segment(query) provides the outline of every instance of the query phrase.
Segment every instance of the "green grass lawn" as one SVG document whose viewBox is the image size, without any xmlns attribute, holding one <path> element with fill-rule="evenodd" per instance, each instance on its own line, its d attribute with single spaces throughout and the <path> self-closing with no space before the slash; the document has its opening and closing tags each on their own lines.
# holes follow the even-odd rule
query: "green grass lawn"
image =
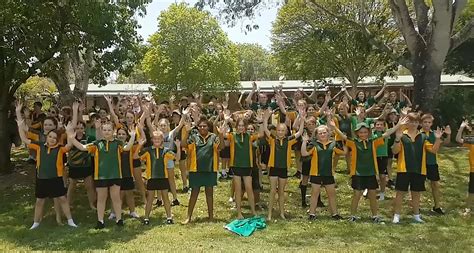
<svg viewBox="0 0 474 253">
<path fill-rule="evenodd" d="M 28 230 L 32 223 L 34 202 L 33 171 L 32 166 L 17 165 L 14 174 L 1 177 L 0 188 L 4 190 L 0 197 L 0 250 L 67 250 L 164 251 L 282 251 L 296 250 L 315 251 L 391 251 L 470 252 L 474 251 L 474 229 L 472 217 L 462 217 L 459 212 L 464 208 L 468 178 L 468 162 L 466 150 L 459 148 L 444 148 L 440 156 L 440 168 L 442 180 L 443 207 L 447 213 L 445 216 L 432 216 L 428 211 L 432 206 L 431 195 L 427 184 L 427 191 L 422 198 L 422 213 L 426 224 L 412 224 L 410 211 L 405 202 L 401 225 L 391 225 L 391 205 L 394 191 L 387 190 L 388 199 L 380 203 L 380 211 L 387 224 L 383 225 L 372 224 L 369 220 L 368 200 L 361 200 L 360 211 L 361 221 L 354 224 L 347 221 L 334 221 L 329 219 L 325 208 L 319 210 L 320 214 L 317 221 L 311 222 L 307 220 L 306 210 L 300 207 L 298 180 L 294 178 L 289 179 L 286 208 L 288 220 L 277 220 L 267 223 L 267 229 L 255 232 L 251 237 L 243 238 L 226 231 L 223 226 L 235 218 L 236 214 L 228 202 L 230 181 L 220 182 L 215 191 L 215 210 L 216 222 L 206 222 L 207 211 L 203 192 L 201 192 L 195 212 L 194 224 L 183 226 L 178 223 L 186 218 L 188 195 L 184 194 L 178 195 L 182 205 L 172 209 L 176 224 L 172 225 L 164 225 L 164 207 L 154 209 L 150 226 L 143 226 L 139 220 L 125 219 L 125 228 L 118 228 L 108 221 L 106 230 L 98 231 L 92 229 L 96 221 L 96 213 L 89 209 L 85 195 L 85 189 L 80 186 L 76 194 L 77 198 L 73 204 L 73 217 L 80 227 L 76 229 L 56 225 L 52 207 L 52 201 L 48 201 L 45 217 L 40 227 L 34 231 Z M 348 176 L 339 172 L 336 176 L 338 184 L 338 205 L 341 215 L 348 218 L 351 193 Z M 268 181 L 265 177 L 262 197 L 265 202 L 268 196 Z M 346 162 L 340 161 L 340 171 Z M 142 216 L 144 211 L 141 206 L 138 211 Z M 322 200 L 327 203 L 325 192 Z M 247 207 L 245 211 L 248 217 L 250 212 Z M 260 211 L 260 215 L 266 215 L 266 211 Z M 278 217 L 278 211 L 273 216 Z"/>
</svg>

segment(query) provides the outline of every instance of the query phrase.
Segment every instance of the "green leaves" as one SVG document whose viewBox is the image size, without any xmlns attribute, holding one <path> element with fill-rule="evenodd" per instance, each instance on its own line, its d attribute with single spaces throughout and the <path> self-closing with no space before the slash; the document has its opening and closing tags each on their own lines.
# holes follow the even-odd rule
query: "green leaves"
<svg viewBox="0 0 474 253">
<path fill-rule="evenodd" d="M 325 12 L 311 7 L 302 1 L 293 0 L 287 3 L 280 11 L 273 28 L 272 46 L 274 50 L 280 67 L 290 76 L 312 80 L 332 76 L 342 76 L 347 78 L 352 84 L 356 84 L 362 78 L 369 75 L 380 76 L 390 65 L 390 59 L 372 48 L 367 37 L 360 31 L 349 24 L 329 15 Z M 349 18 L 357 19 L 369 29 L 390 39 L 395 28 L 387 25 L 387 20 L 390 15 L 389 10 L 377 5 L 375 1 L 368 1 L 362 10 L 360 5 L 361 1 L 330 1 L 320 0 L 319 3 L 329 10 Z"/>
<path fill-rule="evenodd" d="M 156 86 L 156 93 L 160 96 L 166 96 L 172 93 L 191 93 L 197 91 L 214 92 L 212 91 L 235 89 L 238 85 L 237 81 L 239 69 L 236 49 L 219 26 L 216 20 L 207 12 L 200 11 L 183 3 L 171 5 L 167 11 L 162 12 L 159 18 L 158 31 L 149 40 L 150 46 L 142 62 L 142 68 L 144 72 Z"/>
<path fill-rule="evenodd" d="M 278 80 L 279 76 L 275 60 L 271 53 L 266 50 L 258 44 L 252 44 L 245 43 L 241 44 L 237 44 L 238 54 L 238 61 L 240 64 L 240 81 L 265 80 Z"/>
</svg>

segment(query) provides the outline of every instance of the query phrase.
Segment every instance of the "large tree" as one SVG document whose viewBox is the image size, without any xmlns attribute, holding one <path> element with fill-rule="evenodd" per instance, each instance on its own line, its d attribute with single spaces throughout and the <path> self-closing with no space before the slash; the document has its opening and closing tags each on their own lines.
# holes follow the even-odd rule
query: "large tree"
<svg viewBox="0 0 474 253">
<path fill-rule="evenodd" d="M 389 57 L 374 50 L 365 34 L 352 28 L 349 24 L 342 23 L 335 19 L 324 17 L 324 13 L 320 10 L 311 8 L 303 2 L 298 0 L 292 0 L 282 7 L 273 26 L 272 35 L 272 46 L 279 63 L 287 75 L 292 75 L 304 79 L 314 80 L 329 77 L 345 77 L 354 88 L 363 77 L 374 76 L 383 77 L 389 71 L 396 67 Z M 387 17 L 390 10 L 377 3 L 373 3 L 366 12 L 362 12 L 357 9 L 357 4 L 352 2 L 343 2 L 334 1 L 330 2 L 320 1 L 327 9 L 361 21 L 374 34 L 384 37 L 384 42 L 390 42 L 398 36 L 397 30 L 390 26 Z M 379 2 L 373 0 L 367 2 Z"/>
<path fill-rule="evenodd" d="M 450 52 L 456 49 L 469 39 L 474 37 L 474 18 L 468 19 L 463 26 L 458 26 L 458 20 L 466 6 L 467 0 L 433 0 L 429 1 L 423 0 L 414 0 L 410 1 L 402 0 L 374 1 L 344 0 L 305 0 L 306 4 L 315 9 L 323 11 L 326 15 L 317 18 L 335 19 L 343 23 L 349 24 L 369 38 L 368 42 L 375 48 L 384 53 L 397 63 L 407 68 L 411 73 L 414 79 L 414 90 L 415 104 L 420 105 L 422 110 L 431 112 L 437 103 L 440 84 L 441 75 L 446 57 Z M 393 41 L 403 43 L 405 48 L 401 50 L 385 43 L 383 38 L 373 33 L 363 22 L 338 12 L 327 8 L 325 4 L 330 4 L 336 1 L 343 3 L 359 3 L 357 10 L 366 14 L 371 2 L 389 6 L 391 10 L 391 19 L 386 22 L 396 25 L 402 36 Z M 254 1 L 224 1 L 227 18 L 234 19 L 244 16 L 255 16 L 257 8 L 266 2 L 258 0 Z M 214 6 L 219 0 L 199 0 L 199 6 L 209 5 Z"/>
<path fill-rule="evenodd" d="M 51 68 L 46 66 L 51 62 L 60 59 L 64 53 L 74 52 L 65 50 L 76 47 L 81 52 L 88 52 L 84 42 L 92 40 L 86 38 L 91 37 L 96 40 L 93 44 L 102 50 L 106 45 L 114 46 L 99 34 L 102 30 L 95 30 L 96 25 L 89 22 L 98 22 L 101 18 L 109 18 L 110 14 L 102 16 L 105 6 L 123 5 L 122 1 L 114 2 L 66 0 L 55 1 L 25 0 L 4 0 L 0 9 L 0 129 L 0 171 L 5 172 L 11 170 L 10 157 L 11 143 L 8 126 L 9 116 L 16 91 L 29 77 L 49 72 Z M 145 1 L 135 0 L 125 3 L 131 11 L 141 7 Z M 107 48 L 109 49 L 95 52 L 102 57 L 110 57 L 115 48 Z M 120 25 L 126 21 L 116 20 L 114 25 Z M 101 42 L 105 43 L 102 47 L 98 47 Z M 104 61 L 106 65 L 112 63 Z"/>
<path fill-rule="evenodd" d="M 185 4 L 171 4 L 168 10 L 162 12 L 159 17 L 158 31 L 149 38 L 150 48 L 145 55 L 142 65 L 143 70 L 156 86 L 155 92 L 160 96 L 165 96 L 174 93 L 190 93 L 200 91 L 213 92 L 213 91 L 233 89 L 237 87 L 239 76 L 239 67 L 236 47 L 229 40 L 214 18 L 207 12 L 200 11 Z"/>
<path fill-rule="evenodd" d="M 241 43 L 242 44 L 237 44 L 238 60 L 240 64 L 240 81 L 265 80 L 278 80 L 279 76 L 275 60 L 272 54 L 261 46 L 257 44 Z"/>
</svg>

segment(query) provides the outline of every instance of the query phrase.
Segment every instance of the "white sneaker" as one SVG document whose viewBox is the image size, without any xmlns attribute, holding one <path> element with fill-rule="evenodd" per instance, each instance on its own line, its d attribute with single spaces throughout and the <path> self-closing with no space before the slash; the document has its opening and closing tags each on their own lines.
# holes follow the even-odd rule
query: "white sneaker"
<svg viewBox="0 0 474 253">
<path fill-rule="evenodd" d="M 40 223 L 38 222 L 34 222 L 32 226 L 31 225 L 30 230 L 37 229 L 35 228 L 39 227 Z"/>
<path fill-rule="evenodd" d="M 233 203 L 234 201 L 234 200 L 231 196 L 228 201 L 229 203 Z"/>
<path fill-rule="evenodd" d="M 111 212 L 108 218 L 110 220 L 115 220 L 116 217 L 114 213 L 112 212 Z"/>
<path fill-rule="evenodd" d="M 420 223 L 425 223 L 425 221 L 421 219 L 421 216 L 419 215 L 414 215 L 413 218 L 415 222 Z"/>
<path fill-rule="evenodd" d="M 382 191 L 379 195 L 379 200 L 381 201 L 385 200 L 384 194 Z"/>
<path fill-rule="evenodd" d="M 130 212 L 130 214 L 129 214 L 132 218 L 136 218 L 137 219 L 141 217 L 135 212 Z"/>
<path fill-rule="evenodd" d="M 76 228 L 79 227 L 74 223 L 75 222 L 71 219 L 67 221 L 68 226 Z"/>
<path fill-rule="evenodd" d="M 393 224 L 399 224 L 400 222 L 400 216 L 396 214 L 395 214 L 392 221 Z"/>
</svg>

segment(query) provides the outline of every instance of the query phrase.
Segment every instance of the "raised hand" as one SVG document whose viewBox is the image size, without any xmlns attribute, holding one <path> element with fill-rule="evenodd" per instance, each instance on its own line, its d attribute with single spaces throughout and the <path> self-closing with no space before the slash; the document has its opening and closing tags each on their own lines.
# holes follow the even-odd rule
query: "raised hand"
<svg viewBox="0 0 474 253">
<path fill-rule="evenodd" d="M 169 99 L 169 100 L 171 104 L 175 101 L 176 97 L 175 95 L 171 95 Z"/>
<path fill-rule="evenodd" d="M 445 134 L 450 135 L 451 135 L 452 131 L 450 127 L 450 125 L 448 125 L 443 128 L 445 129 L 443 129 Z"/>
<path fill-rule="evenodd" d="M 17 100 L 15 106 L 15 110 L 17 114 L 21 113 L 21 112 L 23 105 L 19 100 Z"/>
<path fill-rule="evenodd" d="M 255 81 L 253 82 L 252 83 L 252 88 L 254 91 L 257 90 L 257 85 Z"/>
<path fill-rule="evenodd" d="M 182 115 L 189 115 L 190 111 L 190 109 L 191 108 L 187 107 L 182 111 Z"/>
<path fill-rule="evenodd" d="M 328 119 L 327 123 L 329 127 L 334 128 L 336 128 L 336 124 L 334 120 L 331 118 L 332 119 Z"/>
<path fill-rule="evenodd" d="M 441 128 L 437 127 L 437 128 L 434 133 L 435 137 L 438 139 L 440 139 L 442 136 L 444 132 Z"/>
<path fill-rule="evenodd" d="M 408 124 L 409 120 L 408 116 L 404 116 L 400 117 L 400 118 L 398 122 L 399 125 L 404 125 Z"/>
<path fill-rule="evenodd" d="M 272 114 L 273 113 L 271 109 L 272 108 L 266 108 L 268 109 L 264 110 L 263 116 L 263 120 L 269 121 L 268 120 Z"/>
<path fill-rule="evenodd" d="M 309 141 L 310 139 L 309 135 L 305 132 L 302 136 L 302 140 L 305 142 Z"/>
<path fill-rule="evenodd" d="M 222 106 L 225 111 L 228 107 L 228 101 L 226 100 L 222 102 Z"/>
<path fill-rule="evenodd" d="M 468 120 L 465 120 L 461 123 L 460 128 L 468 128 L 469 127 L 469 123 Z"/>
<path fill-rule="evenodd" d="M 195 99 L 198 99 L 199 97 L 199 93 L 197 92 L 193 92 L 192 94 Z"/>
<path fill-rule="evenodd" d="M 108 102 L 107 103 L 111 104 L 112 100 L 111 96 L 104 95 L 104 99 Z"/>
<path fill-rule="evenodd" d="M 401 109 L 401 115 L 408 115 L 408 114 L 411 110 L 411 108 L 409 107 L 405 107 Z"/>
<path fill-rule="evenodd" d="M 100 129 L 102 124 L 101 120 L 100 119 L 96 119 L 94 123 L 96 129 Z"/>
<path fill-rule="evenodd" d="M 225 101 L 228 102 L 230 97 L 230 96 L 229 92 L 226 92 L 225 95 Z"/>
<path fill-rule="evenodd" d="M 355 110 L 356 117 L 357 116 L 359 116 L 362 112 L 361 108 L 359 107 L 358 106 Z"/>
<path fill-rule="evenodd" d="M 132 129 L 131 127 L 128 131 L 128 132 L 131 137 L 135 137 L 136 135 L 136 130 L 134 126 Z"/>
<path fill-rule="evenodd" d="M 176 147 L 180 147 L 181 145 L 181 141 L 179 139 L 175 139 L 174 142 L 174 143 Z"/>
<path fill-rule="evenodd" d="M 75 132 L 75 130 L 72 124 L 72 122 L 69 122 L 66 126 L 65 131 L 67 135 L 68 136 L 72 136 Z"/>
<path fill-rule="evenodd" d="M 140 138 L 138 142 L 138 143 L 140 146 L 144 146 L 146 142 L 146 138 Z"/>
</svg>

